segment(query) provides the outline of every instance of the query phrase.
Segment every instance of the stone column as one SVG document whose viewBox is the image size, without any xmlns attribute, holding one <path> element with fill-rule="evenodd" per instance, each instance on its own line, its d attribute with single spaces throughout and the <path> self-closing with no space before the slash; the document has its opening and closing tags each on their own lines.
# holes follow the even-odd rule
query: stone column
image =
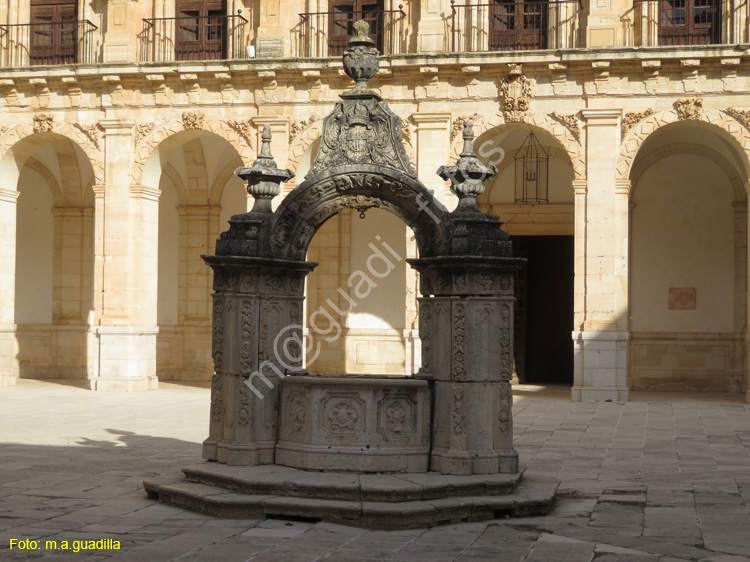
<svg viewBox="0 0 750 562">
<path fill-rule="evenodd" d="M 447 160 L 449 148 L 448 144 L 451 113 L 444 113 L 421 112 L 411 115 L 417 126 L 417 177 L 423 178 L 426 187 L 431 190 L 439 201 L 446 205 L 455 205 L 456 201 L 445 186 L 445 182 L 435 175 L 435 170 Z"/>
<path fill-rule="evenodd" d="M 316 264 L 257 258 L 239 258 L 231 256 L 208 256 L 204 258 L 214 271 L 212 352 L 215 374 L 212 381 L 210 429 L 203 450 L 204 458 L 232 465 L 273 464 L 275 447 L 278 437 L 279 381 L 290 370 L 300 370 L 303 364 L 302 326 L 304 278 Z"/>
<path fill-rule="evenodd" d="M 420 298 L 420 335 L 423 345 L 423 369 L 419 375 L 430 377 L 434 382 L 434 407 L 431 470 L 447 474 L 467 475 L 472 474 L 517 473 L 519 469 L 518 453 L 513 448 L 511 379 L 513 370 L 512 350 L 513 332 L 513 267 L 502 263 L 502 258 L 483 258 L 470 265 L 461 263 L 463 258 L 447 257 L 412 261 L 420 273 L 422 295 L 434 295 Z"/>
<path fill-rule="evenodd" d="M 627 234 L 628 214 L 627 185 L 616 186 L 616 162 L 617 158 L 620 110 L 602 109 L 584 109 L 582 114 L 587 123 L 587 182 L 576 186 L 576 280 L 575 329 L 573 336 L 575 344 L 574 383 L 571 393 L 572 401 L 607 400 L 628 400 L 627 361 L 629 334 L 627 326 L 627 296 L 617 292 L 627 290 Z"/>
<path fill-rule="evenodd" d="M 95 390 L 145 390 L 156 388 L 156 287 L 158 239 L 158 190 L 138 186 L 130 187 L 129 181 L 132 147 L 132 122 L 117 120 L 105 120 L 100 123 L 104 129 L 105 161 L 105 186 L 94 186 L 95 202 L 95 280 L 94 325 L 89 331 L 88 368 L 91 388 Z"/>
<path fill-rule="evenodd" d="M 0 386 L 6 386 L 15 384 L 19 375 L 18 348 L 16 337 L 15 312 L 15 280 L 16 258 L 16 220 L 18 191 L 0 188 L 0 239 L 4 241 L 0 248 Z"/>
</svg>

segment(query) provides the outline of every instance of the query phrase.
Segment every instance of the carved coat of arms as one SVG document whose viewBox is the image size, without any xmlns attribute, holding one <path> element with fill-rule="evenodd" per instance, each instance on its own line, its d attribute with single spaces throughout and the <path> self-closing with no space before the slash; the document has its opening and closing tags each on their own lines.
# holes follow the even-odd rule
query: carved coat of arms
<svg viewBox="0 0 750 562">
<path fill-rule="evenodd" d="M 532 95 L 532 83 L 524 74 L 512 73 L 503 80 L 500 85 L 500 91 L 502 99 L 502 105 L 505 116 L 506 122 L 520 122 L 524 121 L 530 108 L 530 103 Z"/>
</svg>

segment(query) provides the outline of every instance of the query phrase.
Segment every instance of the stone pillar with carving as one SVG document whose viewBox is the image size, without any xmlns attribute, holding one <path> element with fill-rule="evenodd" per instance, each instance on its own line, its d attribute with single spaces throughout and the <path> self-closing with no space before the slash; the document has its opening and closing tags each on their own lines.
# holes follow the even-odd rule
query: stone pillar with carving
<svg viewBox="0 0 750 562">
<path fill-rule="evenodd" d="M 305 261 L 283 260 L 259 256 L 258 243 L 273 217 L 271 201 L 280 191 L 280 184 L 294 176 L 289 170 L 279 170 L 271 154 L 271 138 L 270 126 L 264 126 L 262 151 L 252 167 L 238 170 L 237 174 L 248 183 L 248 191 L 256 201 L 252 211 L 231 217 L 229 231 L 223 233 L 217 242 L 215 256 L 203 256 L 214 272 L 212 347 L 215 374 L 212 380 L 209 438 L 204 442 L 203 458 L 232 465 L 272 464 L 278 435 L 278 418 L 280 380 L 288 371 L 301 370 L 303 358 L 302 323 L 305 277 L 316 265 Z"/>
<path fill-rule="evenodd" d="M 484 191 L 483 182 L 498 173 L 494 166 L 485 166 L 474 156 L 472 123 L 468 121 L 464 129 L 464 147 L 457 165 L 439 168 L 438 175 L 451 182 L 451 191 L 460 198 L 457 209 L 448 216 L 442 250 L 438 257 L 409 260 L 420 273 L 420 335 L 423 346 L 423 368 L 420 375 L 433 379 L 435 399 L 432 433 L 431 471 L 457 475 L 505 473 L 516 473 L 519 469 L 518 455 L 513 447 L 511 378 L 513 371 L 513 274 L 523 260 L 512 257 L 512 246 L 498 218 L 481 213 L 476 207 L 476 197 Z"/>
<path fill-rule="evenodd" d="M 4 241 L 0 248 L 0 386 L 14 385 L 18 377 L 18 349 L 15 331 L 15 278 L 16 256 L 16 222 L 18 190 L 0 189 L 0 238 Z"/>
</svg>

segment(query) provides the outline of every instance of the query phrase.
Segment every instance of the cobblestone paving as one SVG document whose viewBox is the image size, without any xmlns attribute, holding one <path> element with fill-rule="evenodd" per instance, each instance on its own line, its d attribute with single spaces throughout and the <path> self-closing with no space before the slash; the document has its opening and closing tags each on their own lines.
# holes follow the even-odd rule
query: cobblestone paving
<svg viewBox="0 0 750 562">
<path fill-rule="evenodd" d="M 410 531 L 368 531 L 336 525 L 279 521 L 217 520 L 147 500 L 140 484 L 144 477 L 172 473 L 200 458 L 200 444 L 207 430 L 208 388 L 164 383 L 159 391 L 125 394 L 93 393 L 71 385 L 23 380 L 18 386 L 0 389 L 0 560 L 184 562 L 426 561 L 625 562 L 750 562 L 750 407 L 731 395 L 635 394 L 631 403 L 571 404 L 564 388 L 517 387 L 514 410 L 516 446 L 529 472 L 561 479 L 560 497 L 552 513 L 546 517 L 496 521 Z M 121 550 L 47 550 L 45 541 L 79 541 L 104 539 L 119 540 Z M 38 539 L 38 550 L 8 550 L 11 539 Z"/>
</svg>

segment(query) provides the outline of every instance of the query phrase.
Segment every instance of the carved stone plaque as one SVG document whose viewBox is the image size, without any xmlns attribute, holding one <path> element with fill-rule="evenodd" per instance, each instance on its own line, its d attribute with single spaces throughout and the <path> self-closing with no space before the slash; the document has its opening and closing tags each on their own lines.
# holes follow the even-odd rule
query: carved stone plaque
<svg viewBox="0 0 750 562">
<path fill-rule="evenodd" d="M 669 288 L 669 292 L 668 305 L 669 309 L 684 310 L 691 310 L 696 308 L 696 288 Z"/>
</svg>

